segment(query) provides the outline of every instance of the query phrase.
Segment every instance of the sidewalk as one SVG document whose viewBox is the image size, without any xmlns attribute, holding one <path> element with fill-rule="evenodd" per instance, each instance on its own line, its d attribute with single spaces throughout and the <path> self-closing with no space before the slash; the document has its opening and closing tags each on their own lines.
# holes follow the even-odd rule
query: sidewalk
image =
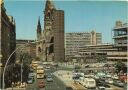
<svg viewBox="0 0 128 90">
<path fill-rule="evenodd" d="M 26 90 L 26 88 L 12 88 L 14 89 L 10 88 L 5 89 L 8 90 Z"/>
<path fill-rule="evenodd" d="M 72 83 L 73 82 L 72 79 L 72 75 L 70 71 L 59 70 L 59 71 L 54 72 L 54 75 L 57 77 L 62 81 L 63 81 L 65 85 L 68 85 Z"/>
</svg>

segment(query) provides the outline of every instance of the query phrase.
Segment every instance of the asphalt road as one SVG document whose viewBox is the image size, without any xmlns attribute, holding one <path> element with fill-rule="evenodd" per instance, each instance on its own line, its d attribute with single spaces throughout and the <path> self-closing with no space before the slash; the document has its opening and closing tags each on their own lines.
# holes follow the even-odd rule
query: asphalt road
<svg viewBox="0 0 128 90">
<path fill-rule="evenodd" d="M 67 90 L 65 89 L 66 87 L 63 82 L 59 80 L 56 76 L 52 75 L 53 79 L 53 82 L 47 82 L 45 78 L 44 80 L 43 79 L 37 79 L 35 76 L 35 82 L 33 84 L 29 84 L 26 89 L 27 90 Z M 41 80 L 42 80 L 45 82 L 45 86 L 46 84 L 45 88 L 39 88 L 38 86 L 38 82 Z M 46 70 L 45 74 L 46 72 L 46 75 L 48 75 L 56 71 L 56 70 L 52 68 L 47 70 Z M 74 69 L 70 69 L 65 67 L 66 68 L 62 67 L 59 67 L 58 71 L 59 70 L 66 70 L 70 71 Z M 118 88 L 116 86 L 117 89 L 118 90 L 122 90 L 124 89 Z M 87 68 L 83 70 L 85 70 L 85 71 L 90 69 Z M 113 87 L 116 87 L 115 86 L 111 86 Z M 92 69 L 92 68 L 91 67 L 91 69 Z M 96 67 L 96 69 L 97 69 L 97 68 Z"/>
<path fill-rule="evenodd" d="M 35 82 L 32 84 L 28 84 L 28 87 L 27 85 L 26 90 L 65 90 L 65 86 L 66 87 L 63 82 L 58 79 L 58 78 L 53 75 L 52 74 L 53 82 L 47 82 L 46 79 L 42 80 L 44 79 L 37 79 L 35 76 Z M 38 85 L 39 80 L 40 81 L 43 80 L 45 83 L 45 88 L 39 88 Z M 57 70 L 51 69 L 47 69 L 49 70 L 46 70 L 45 74 L 46 72 L 46 75 L 48 75 L 56 71 Z"/>
</svg>

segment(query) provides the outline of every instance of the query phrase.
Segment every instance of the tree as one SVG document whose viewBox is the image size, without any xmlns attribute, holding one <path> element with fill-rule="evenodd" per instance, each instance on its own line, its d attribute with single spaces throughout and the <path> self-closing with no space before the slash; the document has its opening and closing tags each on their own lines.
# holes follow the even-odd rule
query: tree
<svg viewBox="0 0 128 90">
<path fill-rule="evenodd" d="M 22 64 L 23 73 L 22 71 L 23 75 L 22 73 L 23 77 L 23 82 L 26 82 L 28 78 L 28 76 L 30 69 L 30 65 L 32 61 L 32 57 L 27 53 L 22 53 L 20 56 L 20 64 Z"/>
<path fill-rule="evenodd" d="M 4 83 L 5 81 L 5 87 L 11 87 L 12 82 L 16 82 L 20 80 L 20 65 L 16 64 L 11 64 L 7 66 L 5 73 L 5 78 L 6 76 Z"/>
<path fill-rule="evenodd" d="M 20 58 L 19 56 L 20 63 L 21 63 L 25 64 L 30 65 L 32 61 L 32 57 L 27 53 L 24 53 L 20 54 Z"/>
<path fill-rule="evenodd" d="M 107 60 L 106 55 L 96 55 L 96 58 L 98 62 L 106 62 Z"/>
<path fill-rule="evenodd" d="M 11 87 L 12 82 L 15 82 L 13 83 L 20 81 L 21 81 L 21 64 L 24 66 L 22 67 L 23 73 L 22 71 L 23 75 L 22 73 L 23 78 L 23 82 L 26 82 L 27 80 L 30 67 L 28 66 L 31 64 L 32 60 L 31 56 L 27 53 L 21 53 L 19 57 L 19 63 L 16 63 L 7 65 L 7 67 L 5 73 L 5 82 L 4 80 L 6 89 L 7 87 Z"/>
<path fill-rule="evenodd" d="M 120 61 L 118 61 L 115 65 L 116 72 L 117 74 L 121 72 L 122 70 L 124 74 L 125 73 L 127 72 L 127 68 L 125 64 Z"/>
</svg>

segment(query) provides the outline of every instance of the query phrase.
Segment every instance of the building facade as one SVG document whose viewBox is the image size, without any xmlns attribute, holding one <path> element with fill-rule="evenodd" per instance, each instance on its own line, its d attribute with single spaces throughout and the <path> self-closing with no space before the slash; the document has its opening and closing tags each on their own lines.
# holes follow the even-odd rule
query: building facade
<svg viewBox="0 0 128 90">
<path fill-rule="evenodd" d="M 78 57 L 82 57 L 79 55 L 79 51 L 82 50 L 80 49 L 88 45 L 97 45 L 102 44 L 102 37 L 101 33 L 98 33 L 94 31 L 90 32 L 78 32 L 70 33 L 66 33 L 65 38 L 65 58 L 67 59 L 72 57 L 72 58 L 80 56 Z"/>
<path fill-rule="evenodd" d="M 108 61 L 109 55 L 110 53 L 114 52 L 118 52 L 118 49 L 113 47 L 115 46 L 111 44 L 102 44 L 100 45 L 89 45 L 84 47 L 80 49 L 79 53 L 86 64 L 87 63 L 95 63 L 104 62 L 108 62 L 109 60 Z"/>
<path fill-rule="evenodd" d="M 106 61 L 110 63 L 115 63 L 119 61 L 124 62 L 126 64 L 128 56 L 127 49 L 127 45 L 128 41 L 127 40 L 128 36 L 127 29 L 128 31 L 128 27 L 126 23 L 124 25 L 121 21 L 117 21 L 114 28 L 113 29 L 113 33 L 114 33 L 113 37 L 114 41 L 114 44 L 107 44 L 97 45 L 93 45 L 82 47 L 81 48 L 79 52 L 79 54 L 84 61 L 84 62 L 89 63 L 99 62 L 99 60 L 102 61 Z"/>
<path fill-rule="evenodd" d="M 127 62 L 128 56 L 127 50 L 128 42 L 127 37 L 128 39 L 128 31 L 127 33 L 128 29 L 128 24 L 127 23 L 123 23 L 120 21 L 116 21 L 115 26 L 113 29 L 113 33 L 114 33 L 113 37 L 114 41 L 114 48 L 117 48 L 118 50 L 118 52 L 116 52 L 108 53 L 109 57 L 107 58 L 112 61 L 118 61 Z"/>
<path fill-rule="evenodd" d="M 41 29 L 40 20 L 38 20 L 37 31 L 37 56 L 40 57 L 41 60 L 46 61 L 61 61 L 65 60 L 64 45 L 64 11 L 62 10 L 57 10 L 54 5 L 52 1 L 48 0 L 46 2 L 44 13 L 44 30 Z"/>
<path fill-rule="evenodd" d="M 123 24 L 121 21 L 117 21 L 113 30 L 114 34 L 113 39 L 114 39 L 114 43 L 115 47 L 116 47 L 120 50 L 118 51 L 127 51 L 127 46 L 128 40 L 127 42 L 128 35 L 128 31 L 127 33 L 128 28 L 128 24 L 126 23 Z"/>
<path fill-rule="evenodd" d="M 16 30 L 15 21 L 12 16 L 8 16 L 6 13 L 6 9 L 5 9 L 3 1 L 1 3 L 1 7 L 0 11 L 1 9 L 0 18 L 1 16 L 0 24 L 1 22 L 0 27 L 0 61 L 4 67 L 4 64 L 5 66 L 6 61 L 13 51 L 15 50 L 16 46 L 16 33 L 15 28 Z M 15 62 L 15 52 L 10 59 L 9 65 L 11 63 L 13 63 Z"/>
</svg>

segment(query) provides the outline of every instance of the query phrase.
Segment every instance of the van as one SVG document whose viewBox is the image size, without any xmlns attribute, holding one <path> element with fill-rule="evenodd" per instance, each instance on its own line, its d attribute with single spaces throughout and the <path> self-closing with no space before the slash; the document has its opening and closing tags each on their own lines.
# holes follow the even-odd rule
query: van
<svg viewBox="0 0 128 90">
<path fill-rule="evenodd" d="M 79 82 L 80 84 L 89 89 L 90 88 L 96 88 L 96 81 L 92 78 L 90 78 L 80 77 Z"/>
</svg>

